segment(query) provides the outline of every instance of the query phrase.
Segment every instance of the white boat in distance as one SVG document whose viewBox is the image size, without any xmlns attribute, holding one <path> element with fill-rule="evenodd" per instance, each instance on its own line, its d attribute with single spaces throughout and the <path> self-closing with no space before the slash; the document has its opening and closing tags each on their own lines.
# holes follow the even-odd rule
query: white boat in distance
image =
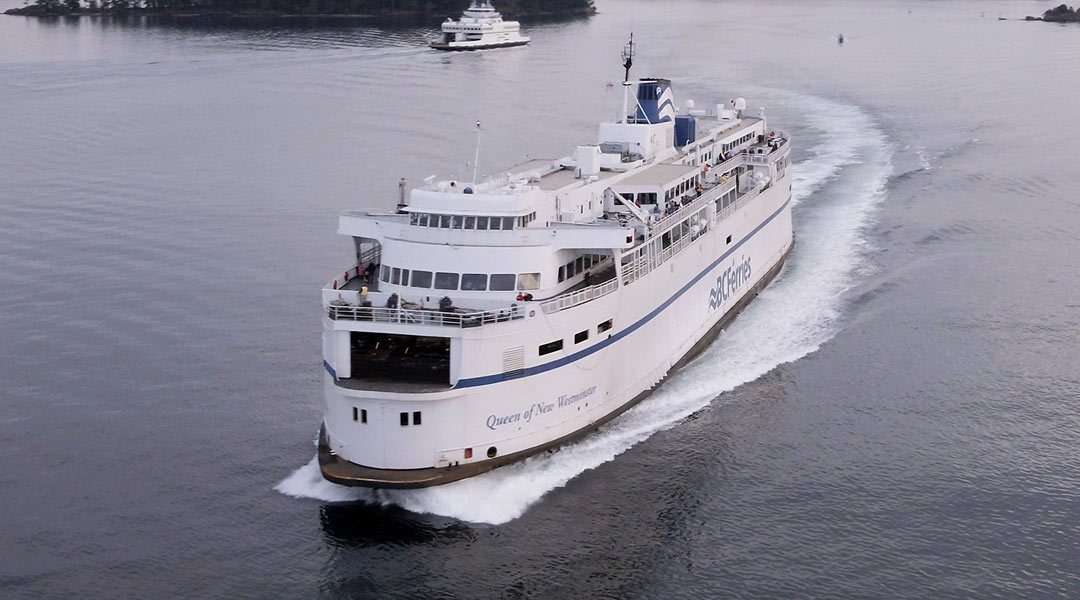
<svg viewBox="0 0 1080 600">
<path fill-rule="evenodd" d="M 790 139 L 760 116 L 746 116 L 742 98 L 700 110 L 690 101 L 677 113 L 669 79 L 630 80 L 628 59 L 622 111 L 616 122 L 600 123 L 597 143 L 578 146 L 568 157 L 530 160 L 479 181 L 433 180 L 406 195 L 403 181 L 397 212 L 344 212 L 338 230 L 354 240 L 355 262 L 328 282 L 322 292 L 325 414 L 319 442 L 319 464 L 324 478 L 343 485 L 392 488 L 429 487 L 476 475 L 549 449 L 593 430 L 639 402 L 676 369 L 702 351 L 745 304 L 778 273 L 792 247 Z"/>
<path fill-rule="evenodd" d="M 487 0 L 474 0 L 459 20 L 455 21 L 448 17 L 441 27 L 442 37 L 430 43 L 431 48 L 443 50 L 476 50 L 526 45 L 531 39 L 519 33 L 520 24 L 516 21 L 503 21 L 502 17 Z"/>
</svg>

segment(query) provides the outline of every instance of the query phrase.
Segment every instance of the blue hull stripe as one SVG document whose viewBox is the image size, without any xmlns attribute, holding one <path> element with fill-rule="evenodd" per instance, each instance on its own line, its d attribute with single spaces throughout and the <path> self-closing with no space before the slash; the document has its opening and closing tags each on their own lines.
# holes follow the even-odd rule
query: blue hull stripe
<svg viewBox="0 0 1080 600">
<path fill-rule="evenodd" d="M 553 361 L 527 368 L 512 375 L 502 374 L 491 375 L 459 380 L 455 388 L 463 388 L 487 385 L 518 378 L 534 375 L 552 370 L 584 358 L 612 344 L 629 335 L 653 319 L 695 285 L 704 277 L 785 210 L 791 201 L 790 195 L 782 206 L 754 229 L 658 307 L 626 329 L 586 349 Z"/>
<path fill-rule="evenodd" d="M 336 372 L 332 366 L 325 360 L 324 361 L 324 366 L 327 372 L 337 381 L 337 377 Z"/>
</svg>

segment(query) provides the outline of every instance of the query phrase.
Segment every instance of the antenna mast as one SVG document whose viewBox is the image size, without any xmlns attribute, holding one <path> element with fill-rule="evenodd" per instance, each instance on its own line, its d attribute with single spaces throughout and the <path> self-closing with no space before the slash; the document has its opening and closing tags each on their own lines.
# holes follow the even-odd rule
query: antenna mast
<svg viewBox="0 0 1080 600">
<path fill-rule="evenodd" d="M 628 42 L 624 47 L 621 54 L 625 71 L 623 84 L 624 88 L 624 92 L 622 118 L 622 122 L 626 123 L 627 118 L 629 87 L 630 89 L 629 74 L 630 70 L 633 64 L 633 58 L 635 53 L 633 40 L 631 31 Z"/>
<path fill-rule="evenodd" d="M 480 148 L 480 139 L 482 130 L 481 127 L 481 123 L 478 119 L 476 122 L 476 132 L 477 136 L 475 153 L 473 165 L 472 182 L 475 187 L 477 176 L 477 172 Z"/>
</svg>

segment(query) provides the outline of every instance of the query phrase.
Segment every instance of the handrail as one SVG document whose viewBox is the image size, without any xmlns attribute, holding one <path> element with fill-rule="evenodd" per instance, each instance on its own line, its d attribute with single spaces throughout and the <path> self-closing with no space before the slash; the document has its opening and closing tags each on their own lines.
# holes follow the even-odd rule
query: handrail
<svg viewBox="0 0 1080 600">
<path fill-rule="evenodd" d="M 325 284 L 323 289 L 338 289 L 339 285 L 344 286 L 349 280 L 359 276 L 359 269 L 371 263 L 379 264 L 381 260 L 381 245 L 374 245 L 373 247 L 363 252 L 359 257 L 358 262 L 349 267 L 344 273 L 344 277 L 340 279 L 335 279 Z M 369 277 L 378 278 L 378 273 L 368 274 Z"/>
<path fill-rule="evenodd" d="M 603 296 L 613 292 L 618 288 L 618 280 L 615 278 L 607 282 L 589 287 L 573 292 L 567 293 L 541 303 L 541 308 L 544 314 L 552 314 L 592 300 Z"/>
<path fill-rule="evenodd" d="M 523 307 L 515 304 L 505 308 L 484 311 L 462 312 L 437 310 L 356 306 L 341 302 L 333 301 L 326 306 L 330 320 L 371 321 L 385 323 L 400 323 L 404 324 L 446 326 L 462 328 L 478 327 L 482 325 L 526 318 Z"/>
</svg>

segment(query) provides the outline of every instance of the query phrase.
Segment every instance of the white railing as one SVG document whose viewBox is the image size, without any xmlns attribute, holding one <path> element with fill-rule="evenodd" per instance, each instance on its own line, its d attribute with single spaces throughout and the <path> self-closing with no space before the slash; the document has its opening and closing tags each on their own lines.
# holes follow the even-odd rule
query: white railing
<svg viewBox="0 0 1080 600">
<path fill-rule="evenodd" d="M 700 235 L 687 234 L 664 249 L 659 255 L 649 256 L 647 252 L 639 258 L 623 263 L 623 275 L 625 284 L 629 284 L 647 274 L 674 256 L 695 241 Z"/>
<path fill-rule="evenodd" d="M 606 295 L 615 291 L 618 287 L 618 280 L 615 278 L 607 282 L 565 294 L 541 303 L 541 308 L 544 314 L 550 314 L 561 311 Z"/>
<path fill-rule="evenodd" d="M 751 201 L 759 195 L 760 191 L 757 187 L 737 198 L 736 201 L 731 203 L 726 207 L 716 213 L 715 220 L 717 222 L 721 221 L 726 218 L 732 213 L 740 208 L 744 207 L 747 203 Z"/>
<path fill-rule="evenodd" d="M 525 306 L 515 305 L 500 309 L 481 311 L 468 311 L 461 309 L 442 310 L 356 306 L 344 302 L 332 301 L 325 307 L 331 320 L 370 321 L 374 322 L 468 328 L 525 318 Z"/>
</svg>

